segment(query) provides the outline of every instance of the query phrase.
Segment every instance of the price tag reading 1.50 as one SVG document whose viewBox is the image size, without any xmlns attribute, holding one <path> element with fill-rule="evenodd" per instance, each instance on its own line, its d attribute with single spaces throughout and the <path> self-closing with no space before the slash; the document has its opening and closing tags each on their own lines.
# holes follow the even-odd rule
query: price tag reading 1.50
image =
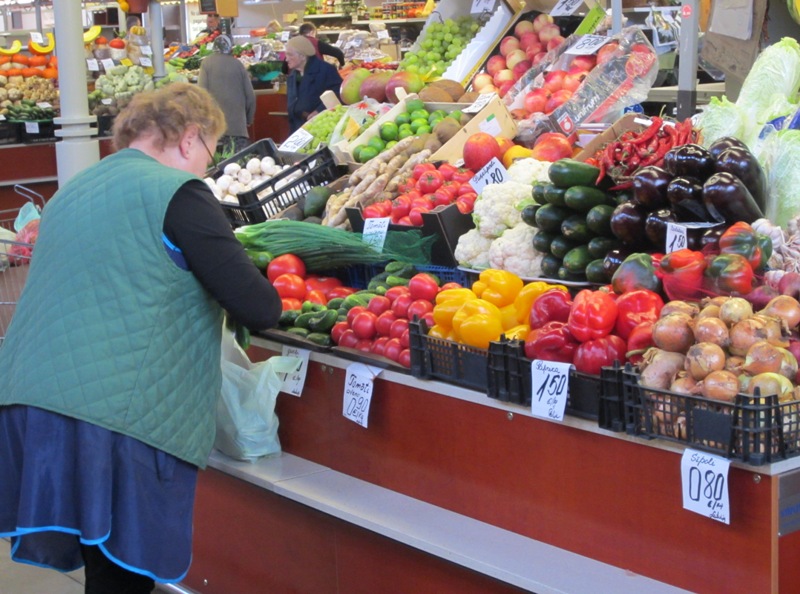
<svg viewBox="0 0 800 594">
<path fill-rule="evenodd" d="M 532 414 L 541 418 L 563 420 L 566 403 L 569 393 L 569 373 L 572 364 L 540 360 L 534 360 L 531 365 L 532 383 Z"/>
<path fill-rule="evenodd" d="M 724 523 L 730 524 L 728 477 L 730 461 L 724 458 L 695 450 L 686 449 L 681 460 L 681 472 L 683 503 L 685 509 Z"/>
<path fill-rule="evenodd" d="M 687 247 L 687 230 L 685 226 L 674 223 L 667 223 L 665 253 L 670 253 Z"/>
<path fill-rule="evenodd" d="M 475 174 L 469 181 L 476 193 L 480 194 L 483 189 L 486 185 L 503 183 L 507 181 L 508 177 L 507 171 L 495 156 L 491 161 Z"/>
</svg>

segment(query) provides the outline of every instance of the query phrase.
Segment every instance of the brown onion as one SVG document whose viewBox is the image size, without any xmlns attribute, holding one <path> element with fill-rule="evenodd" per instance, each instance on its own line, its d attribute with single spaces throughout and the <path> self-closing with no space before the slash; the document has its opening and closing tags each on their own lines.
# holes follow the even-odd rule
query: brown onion
<svg viewBox="0 0 800 594">
<path fill-rule="evenodd" d="M 730 342 L 729 349 L 732 355 L 745 356 L 752 345 L 761 340 L 765 340 L 767 336 L 766 325 L 766 321 L 753 317 L 739 322 L 732 326 L 730 330 Z"/>
<path fill-rule="evenodd" d="M 702 306 L 713 305 L 720 306 L 731 298 L 728 296 L 714 296 L 716 297 L 703 299 L 701 303 Z"/>
<path fill-rule="evenodd" d="M 791 381 L 781 374 L 775 373 L 762 373 L 753 377 L 748 388 L 748 394 L 754 394 L 757 388 L 762 396 L 777 394 L 780 401 L 789 400 L 794 397 L 794 387 Z"/>
<path fill-rule="evenodd" d="M 670 385 L 670 391 L 681 394 L 691 394 L 697 383 L 695 379 L 690 376 L 686 371 L 680 371 Z"/>
<path fill-rule="evenodd" d="M 658 348 L 672 352 L 685 353 L 695 340 L 691 325 L 692 320 L 691 316 L 685 313 L 672 313 L 665 316 L 663 314 L 655 323 L 652 330 L 653 342 Z"/>
<path fill-rule="evenodd" d="M 693 331 L 696 342 L 709 342 L 724 348 L 727 347 L 730 341 L 729 336 L 729 330 L 726 324 L 722 320 L 717 317 L 702 317 L 702 313 L 693 322 Z M 717 306 L 708 306 L 712 308 Z"/>
<path fill-rule="evenodd" d="M 740 356 L 729 356 L 726 361 L 724 369 L 732 372 L 738 375 L 738 374 L 743 373 L 743 367 L 745 363 L 745 358 Z"/>
<path fill-rule="evenodd" d="M 720 312 L 719 316 L 722 321 L 731 326 L 741 321 L 749 318 L 753 316 L 753 310 L 751 304 L 745 299 L 738 297 L 730 297 L 720 307 Z"/>
<path fill-rule="evenodd" d="M 749 392 L 750 381 L 751 382 L 753 377 L 745 373 L 740 373 L 742 374 L 738 374 L 738 377 L 740 389 L 744 394 Z"/>
<path fill-rule="evenodd" d="M 692 378 L 699 381 L 703 379 L 712 372 L 722 370 L 725 364 L 726 356 L 722 348 L 715 344 L 707 342 L 703 342 L 692 345 L 689 349 L 687 353 L 684 366 Z"/>
<path fill-rule="evenodd" d="M 701 382 L 702 386 L 701 392 L 704 397 L 727 402 L 733 401 L 739 390 L 739 382 L 737 376 L 731 372 L 722 370 L 718 370 L 711 373 Z"/>
<path fill-rule="evenodd" d="M 644 353 L 642 362 L 640 366 L 641 371 L 640 382 L 642 386 L 647 387 L 664 390 L 668 389 L 677 373 L 683 369 L 685 357 L 681 354 L 658 349 L 653 347 L 649 349 Z"/>
<path fill-rule="evenodd" d="M 784 348 L 789 347 L 789 342 L 787 336 L 788 333 L 784 333 L 783 321 L 778 317 L 758 313 L 753 318 L 764 322 L 764 338 L 772 344 Z"/>
<path fill-rule="evenodd" d="M 709 304 L 702 308 L 696 317 L 701 318 L 705 318 L 710 317 L 715 318 L 719 318 L 720 307 L 715 304 Z"/>
<path fill-rule="evenodd" d="M 800 303 L 793 297 L 789 295 L 781 295 L 773 298 L 766 307 L 759 312 L 761 314 L 775 316 L 785 321 L 789 329 L 795 328 L 800 322 Z"/>
<path fill-rule="evenodd" d="M 754 376 L 763 373 L 771 372 L 776 373 L 780 370 L 783 359 L 783 355 L 780 348 L 775 346 L 764 340 L 756 341 L 748 350 L 745 359 L 744 371 Z"/>
<path fill-rule="evenodd" d="M 683 301 L 670 301 L 663 306 L 660 315 L 663 317 L 672 313 L 684 313 L 692 317 L 698 314 L 700 310 L 699 306 L 697 304 Z"/>
</svg>

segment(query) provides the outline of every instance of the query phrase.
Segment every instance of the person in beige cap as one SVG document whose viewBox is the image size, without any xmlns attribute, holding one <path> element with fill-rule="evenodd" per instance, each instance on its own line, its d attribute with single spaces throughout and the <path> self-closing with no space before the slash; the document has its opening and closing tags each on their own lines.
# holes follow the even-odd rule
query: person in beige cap
<svg viewBox="0 0 800 594">
<path fill-rule="evenodd" d="M 286 44 L 285 56 L 289 73 L 287 84 L 287 103 L 290 127 L 290 131 L 294 132 L 306 122 L 325 109 L 320 97 L 325 90 L 332 90 L 338 98 L 342 80 L 336 68 L 316 56 L 316 50 L 312 43 L 305 37 L 301 35 L 291 38 Z"/>
</svg>

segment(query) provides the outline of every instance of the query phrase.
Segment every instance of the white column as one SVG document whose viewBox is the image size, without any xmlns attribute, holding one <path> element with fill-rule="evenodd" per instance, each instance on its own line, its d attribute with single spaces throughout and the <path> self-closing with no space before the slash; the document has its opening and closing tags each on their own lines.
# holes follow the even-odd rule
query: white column
<svg viewBox="0 0 800 594">
<path fill-rule="evenodd" d="M 163 11 L 160 2 L 156 0 L 150 0 L 149 4 L 148 15 L 150 27 L 149 31 L 150 35 L 150 43 L 153 50 L 152 60 L 154 69 L 154 79 L 158 80 L 166 76 L 164 61 Z"/>
<path fill-rule="evenodd" d="M 89 115 L 83 40 L 83 31 L 80 0 L 61 0 L 53 3 L 56 43 L 59 57 L 59 87 L 61 116 L 54 121 L 62 127 L 55 133 L 63 139 L 55 144 L 59 187 L 74 175 L 99 160 L 99 143 L 96 137 L 92 138 L 93 130 L 89 125 L 96 121 L 96 116 Z"/>
</svg>

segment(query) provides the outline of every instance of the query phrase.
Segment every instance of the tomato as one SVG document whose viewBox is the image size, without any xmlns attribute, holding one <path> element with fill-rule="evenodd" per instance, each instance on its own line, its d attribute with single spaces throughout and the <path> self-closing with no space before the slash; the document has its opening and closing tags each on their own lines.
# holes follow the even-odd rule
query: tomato
<svg viewBox="0 0 800 594">
<path fill-rule="evenodd" d="M 455 166 L 449 163 L 445 162 L 439 166 L 438 171 L 443 174 L 444 179 L 448 181 L 451 180 L 454 174 L 458 170 Z"/>
<path fill-rule="evenodd" d="M 363 339 L 372 339 L 376 333 L 376 327 L 375 323 L 378 317 L 373 312 L 366 310 L 357 314 L 352 320 L 351 327 L 358 338 Z"/>
<path fill-rule="evenodd" d="M 353 306 L 348 312 L 346 316 L 346 320 L 348 324 L 352 327 L 353 321 L 356 316 L 360 313 L 367 310 L 362 306 Z"/>
<path fill-rule="evenodd" d="M 334 343 L 339 344 L 342 336 L 349 328 L 348 322 L 344 321 L 342 322 L 337 322 L 332 328 L 330 334 L 332 339 Z"/>
<path fill-rule="evenodd" d="M 380 336 L 372 342 L 371 352 L 377 355 L 382 356 L 384 355 L 385 346 L 387 341 L 389 340 L 389 336 Z"/>
<path fill-rule="evenodd" d="M 343 347 L 350 348 L 355 348 L 355 347 L 359 340 L 352 329 L 347 329 L 341 334 L 338 345 Z"/>
<path fill-rule="evenodd" d="M 435 324 L 434 318 L 432 312 L 428 312 L 421 317 L 421 319 L 425 324 L 427 328 L 432 328 Z"/>
<path fill-rule="evenodd" d="M 300 310 L 302 306 L 302 302 L 298 299 L 294 298 L 281 298 L 282 311 L 295 310 Z"/>
<path fill-rule="evenodd" d="M 396 224 L 400 225 L 409 226 L 413 226 L 413 224 L 409 216 L 403 216 L 396 221 Z"/>
<path fill-rule="evenodd" d="M 445 190 L 450 193 L 451 197 L 455 197 L 458 193 L 463 184 L 451 181 L 445 181 L 440 188 Z"/>
<path fill-rule="evenodd" d="M 435 171 L 436 167 L 431 163 L 422 163 L 415 165 L 412 172 L 415 179 L 419 180 L 424 173 L 431 171 Z"/>
<path fill-rule="evenodd" d="M 390 216 L 392 208 L 392 202 L 388 200 L 384 200 L 379 202 L 367 205 L 362 212 L 363 218 L 382 218 Z"/>
<path fill-rule="evenodd" d="M 405 348 L 409 348 L 410 344 L 410 330 L 406 329 L 400 336 L 399 338 L 401 345 Z"/>
<path fill-rule="evenodd" d="M 392 303 L 392 310 L 395 315 L 399 318 L 407 318 L 407 312 L 410 305 L 414 300 L 410 294 L 405 294 L 397 297 Z"/>
<path fill-rule="evenodd" d="M 403 348 L 398 338 L 391 338 L 387 340 L 384 346 L 384 356 L 394 361 L 399 361 L 399 356 Z"/>
<path fill-rule="evenodd" d="M 466 184 L 474 176 L 474 172 L 466 168 L 462 168 L 457 169 L 454 173 L 452 177 L 452 181 L 461 183 Z"/>
<path fill-rule="evenodd" d="M 417 185 L 417 189 L 424 194 L 435 192 L 442 184 L 445 180 L 443 175 L 439 171 L 433 170 L 424 173 L 418 180 Z"/>
<path fill-rule="evenodd" d="M 378 315 L 377 319 L 375 323 L 376 331 L 379 336 L 389 336 L 391 326 L 394 321 L 398 318 L 390 309 Z"/>
<path fill-rule="evenodd" d="M 400 338 L 404 332 L 408 331 L 409 324 L 407 319 L 397 319 L 391 324 L 389 336 L 392 338 Z"/>
<path fill-rule="evenodd" d="M 410 212 L 408 216 L 410 221 L 413 226 L 422 226 L 424 221 L 422 215 L 422 213 L 431 211 L 427 207 L 425 208 L 413 207 Z"/>
<path fill-rule="evenodd" d="M 410 304 L 407 311 L 407 315 L 409 320 L 421 319 L 426 314 L 432 312 L 433 308 L 433 304 L 431 301 L 424 299 L 417 299 Z"/>
<path fill-rule="evenodd" d="M 398 185 L 398 190 L 402 195 L 409 191 L 413 190 L 416 186 L 416 178 L 412 177 L 407 178 Z"/>
<path fill-rule="evenodd" d="M 411 203 L 412 199 L 406 194 L 401 194 L 392 201 L 392 207 L 391 216 L 398 219 L 408 215 L 411 207 Z"/>
<path fill-rule="evenodd" d="M 296 274 L 286 273 L 275 278 L 272 283 L 281 298 L 294 298 L 303 301 L 306 295 L 306 288 L 305 283 L 302 277 Z"/>
<path fill-rule="evenodd" d="M 390 287 L 386 292 L 385 295 L 392 303 L 399 296 L 405 294 L 410 294 L 410 289 L 406 286 L 401 286 Z"/>
<path fill-rule="evenodd" d="M 446 290 L 463 288 L 463 287 L 460 283 L 454 282 L 448 282 L 444 284 L 439 288 L 439 292 Z"/>
<path fill-rule="evenodd" d="M 422 193 L 420 192 L 416 189 L 416 188 L 406 193 L 408 196 L 412 201 L 416 198 L 418 198 L 422 197 Z"/>
<path fill-rule="evenodd" d="M 304 262 L 298 257 L 292 254 L 285 254 L 274 258 L 267 266 L 267 277 L 272 282 L 279 276 L 283 274 L 295 274 L 304 278 L 306 273 L 306 268 Z"/>
<path fill-rule="evenodd" d="M 407 368 L 411 368 L 411 353 L 410 349 L 406 348 L 400 352 L 398 357 L 397 362 L 401 365 Z"/>
<path fill-rule="evenodd" d="M 474 206 L 477 196 L 473 191 L 473 193 L 467 194 L 457 197 L 455 203 L 459 211 L 463 214 L 468 214 L 474 211 Z"/>
<path fill-rule="evenodd" d="M 324 293 L 320 290 L 313 290 L 306 293 L 305 301 L 309 301 L 316 304 L 320 304 L 325 305 L 328 301 Z"/>
<path fill-rule="evenodd" d="M 378 295 L 372 298 L 369 302 L 367 306 L 367 310 L 373 313 L 378 316 L 387 311 L 391 309 L 391 301 L 387 297 Z"/>
<path fill-rule="evenodd" d="M 434 206 L 447 206 L 453 202 L 453 198 L 452 193 L 441 186 L 434 194 Z"/>
<path fill-rule="evenodd" d="M 371 352 L 373 341 L 370 339 L 359 339 L 356 344 L 354 348 L 357 350 L 364 352 Z"/>
<path fill-rule="evenodd" d="M 336 287 L 327 292 L 327 296 L 329 300 L 337 298 L 343 298 L 348 296 L 356 292 L 356 289 L 349 287 Z"/>
<path fill-rule="evenodd" d="M 415 209 L 422 209 L 425 211 L 429 210 L 433 206 L 432 193 L 429 198 L 427 194 L 426 196 L 420 196 L 412 199 L 410 203 L 409 215 L 411 210 Z"/>
<path fill-rule="evenodd" d="M 434 301 L 439 290 L 438 282 L 431 276 L 423 272 L 415 275 L 409 280 L 408 286 L 409 292 L 413 300 L 423 299 L 429 301 Z"/>
<path fill-rule="evenodd" d="M 308 275 L 305 280 L 306 288 L 308 292 L 319 290 L 327 297 L 330 291 L 335 288 L 342 286 L 342 282 L 336 277 L 326 277 L 315 275 Z"/>
<path fill-rule="evenodd" d="M 463 183 L 459 188 L 457 194 L 457 196 L 461 196 L 467 194 L 475 193 L 475 190 L 470 183 Z"/>
</svg>

